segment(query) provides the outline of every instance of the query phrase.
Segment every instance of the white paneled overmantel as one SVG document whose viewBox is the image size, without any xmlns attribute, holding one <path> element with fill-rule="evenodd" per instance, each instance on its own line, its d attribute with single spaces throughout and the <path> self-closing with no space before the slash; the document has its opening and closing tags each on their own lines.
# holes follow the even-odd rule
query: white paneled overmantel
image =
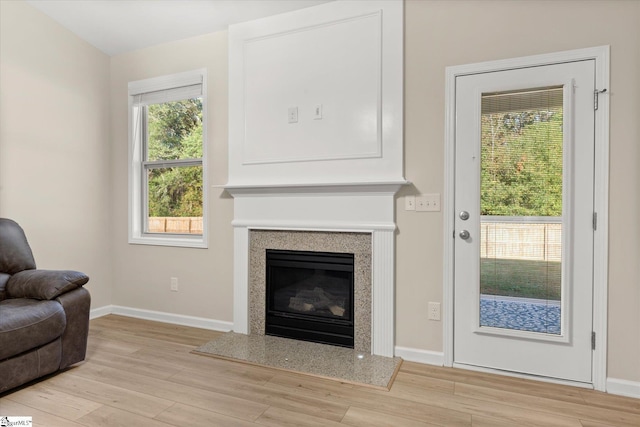
<svg viewBox="0 0 640 427">
<path fill-rule="evenodd" d="M 296 183 L 391 182 L 403 180 L 403 2 L 393 1 L 339 1 L 255 21 L 229 26 L 229 185 L 282 184 Z"/>
<path fill-rule="evenodd" d="M 405 182 L 403 167 L 403 1 L 349 1 L 332 2 L 290 13 L 231 26 L 229 30 L 229 175 L 225 190 L 234 197 L 234 332 L 249 333 L 249 299 L 250 235 L 253 230 L 365 233 L 371 236 L 371 352 L 378 355 L 393 356 L 395 323 L 394 311 L 395 195 Z"/>
</svg>

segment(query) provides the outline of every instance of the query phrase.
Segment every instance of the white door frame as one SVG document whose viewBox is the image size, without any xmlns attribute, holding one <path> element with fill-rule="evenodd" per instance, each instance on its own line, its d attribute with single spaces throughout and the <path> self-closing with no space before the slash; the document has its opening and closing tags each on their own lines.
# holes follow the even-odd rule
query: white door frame
<svg viewBox="0 0 640 427">
<path fill-rule="evenodd" d="M 599 90 L 607 89 L 608 91 L 598 97 L 598 110 L 595 116 L 594 210 L 597 215 L 597 227 L 594 233 L 593 294 L 593 330 L 596 335 L 596 347 L 593 352 L 592 367 L 592 380 L 595 390 L 606 391 L 607 356 L 608 232 L 609 152 L 609 45 L 590 48 L 510 59 L 447 67 L 446 72 L 445 103 L 445 178 L 443 212 L 444 225 L 443 288 L 443 338 L 444 366 L 453 366 L 454 326 L 454 230 L 455 122 L 456 113 L 455 92 L 456 77 L 473 74 L 591 59 L 595 60 L 596 72 L 595 87 Z"/>
</svg>

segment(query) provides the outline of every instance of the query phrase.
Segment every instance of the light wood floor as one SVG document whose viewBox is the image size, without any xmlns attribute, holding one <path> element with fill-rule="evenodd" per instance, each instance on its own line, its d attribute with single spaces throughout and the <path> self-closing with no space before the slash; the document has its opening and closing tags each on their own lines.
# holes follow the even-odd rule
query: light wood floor
<svg viewBox="0 0 640 427">
<path fill-rule="evenodd" d="M 587 390 L 455 369 L 404 362 L 392 388 L 389 392 L 190 354 L 192 349 L 216 337 L 216 332 L 114 316 L 108 316 L 91 321 L 88 356 L 85 362 L 63 372 L 0 397 L 0 415 L 33 416 L 34 426 L 124 426 L 307 426 L 539 426 L 640 426 L 640 400 L 615 396 Z"/>
</svg>

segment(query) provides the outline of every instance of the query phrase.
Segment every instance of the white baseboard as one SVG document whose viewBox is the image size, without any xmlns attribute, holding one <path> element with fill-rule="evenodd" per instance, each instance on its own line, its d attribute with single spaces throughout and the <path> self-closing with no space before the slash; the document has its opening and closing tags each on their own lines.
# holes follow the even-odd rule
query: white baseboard
<svg viewBox="0 0 640 427">
<path fill-rule="evenodd" d="M 112 305 L 108 305 L 106 306 L 95 308 L 90 310 L 90 320 L 108 315 L 113 313 L 113 307 Z"/>
<path fill-rule="evenodd" d="M 407 361 L 420 363 L 439 366 L 444 366 L 444 356 L 442 352 L 438 352 L 404 347 L 396 346 L 395 349 L 395 355 Z"/>
<path fill-rule="evenodd" d="M 100 317 L 110 314 L 114 314 L 129 317 L 155 321 L 204 329 L 226 332 L 233 330 L 233 323 L 229 322 L 191 316 L 148 310 L 134 308 L 114 305 L 110 305 L 90 310 L 90 319 L 94 319 Z"/>
<path fill-rule="evenodd" d="M 608 393 L 618 395 L 636 398 L 640 398 L 640 382 L 631 381 L 627 380 L 612 378 L 607 378 L 606 385 L 606 389 Z"/>
</svg>

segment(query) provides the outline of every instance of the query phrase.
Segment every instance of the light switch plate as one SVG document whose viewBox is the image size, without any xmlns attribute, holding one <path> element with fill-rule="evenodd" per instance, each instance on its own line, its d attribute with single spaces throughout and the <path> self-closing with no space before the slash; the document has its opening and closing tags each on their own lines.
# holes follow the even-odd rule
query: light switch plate
<svg viewBox="0 0 640 427">
<path fill-rule="evenodd" d="M 415 196 L 411 195 L 409 196 L 405 196 L 405 210 L 408 211 L 415 211 L 416 207 L 415 202 L 416 204 L 416 200 Z"/>
<path fill-rule="evenodd" d="M 440 194 L 438 193 L 433 194 L 425 194 L 416 196 L 415 205 L 415 210 L 424 212 L 429 211 L 441 211 Z"/>
</svg>

